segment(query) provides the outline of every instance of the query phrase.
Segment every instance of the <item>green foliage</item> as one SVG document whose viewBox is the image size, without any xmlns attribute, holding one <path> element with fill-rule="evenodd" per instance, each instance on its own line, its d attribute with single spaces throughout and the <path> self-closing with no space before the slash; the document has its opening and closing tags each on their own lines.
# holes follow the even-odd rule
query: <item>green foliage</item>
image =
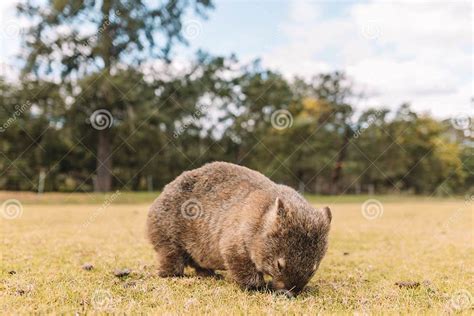
<svg viewBox="0 0 474 316">
<path fill-rule="evenodd" d="M 419 116 L 404 105 L 395 113 L 384 110 L 368 110 L 356 116 L 352 107 L 343 100 L 353 93 L 348 87 L 342 96 L 332 96 L 341 92 L 334 87 L 348 83 L 328 84 L 328 80 L 346 80 L 338 74 L 328 74 L 309 82 L 298 79 L 291 84 L 278 74 L 263 70 L 256 64 L 236 70 L 237 62 L 233 59 L 214 58 L 201 54 L 188 72 L 171 78 L 150 80 L 139 70 L 126 69 L 116 72 L 109 79 L 116 92 L 108 97 L 113 100 L 113 126 L 110 130 L 114 163 L 112 171 L 114 188 L 126 190 L 141 190 L 161 188 L 181 172 L 215 160 L 224 160 L 243 164 L 261 171 L 275 180 L 307 192 L 326 193 L 350 193 L 367 192 L 371 186 L 378 192 L 407 192 L 442 195 L 472 191 L 473 177 L 472 147 L 465 141 L 450 137 L 451 127 L 430 117 Z M 37 190 L 39 172 L 46 172 L 45 189 L 51 191 L 91 191 L 94 187 L 97 133 L 91 126 L 90 117 L 93 109 L 100 108 L 105 96 L 101 89 L 86 89 L 101 78 L 96 74 L 85 77 L 75 84 L 56 84 L 44 81 L 24 81 L 20 88 L 2 82 L 1 121 L 8 123 L 16 109 L 23 109 L 2 133 L 0 165 L 3 171 L 0 189 Z M 291 125 L 279 130 L 272 125 L 272 114 L 279 110 L 287 110 L 292 116 Z"/>
</svg>

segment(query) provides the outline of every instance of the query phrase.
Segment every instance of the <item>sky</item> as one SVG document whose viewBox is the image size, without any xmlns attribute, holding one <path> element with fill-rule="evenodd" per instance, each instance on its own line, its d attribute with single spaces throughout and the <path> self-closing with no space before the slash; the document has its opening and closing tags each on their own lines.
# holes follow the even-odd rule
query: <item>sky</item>
<svg viewBox="0 0 474 316">
<path fill-rule="evenodd" d="M 368 96 L 358 107 L 380 106 L 396 109 L 402 102 L 410 102 L 415 110 L 421 113 L 429 113 L 440 118 L 455 116 L 461 114 L 474 115 L 473 94 L 473 6 L 470 1 L 456 0 L 440 1 L 396 0 L 350 1 L 330 0 L 319 1 L 237 0 L 217 0 L 207 20 L 199 20 L 193 17 L 188 17 L 185 24 L 185 35 L 190 42 L 190 47 L 177 49 L 178 58 L 188 59 L 199 48 L 217 55 L 228 55 L 235 53 L 243 63 L 260 57 L 263 66 L 280 72 L 289 78 L 297 75 L 309 78 L 318 73 L 339 70 L 345 71 L 360 89 Z M 26 23 L 14 15 L 15 0 L 1 0 L 0 5 L 0 71 L 11 76 L 15 67 L 8 67 L 14 63 L 13 56 L 19 52 L 21 28 Z"/>
</svg>

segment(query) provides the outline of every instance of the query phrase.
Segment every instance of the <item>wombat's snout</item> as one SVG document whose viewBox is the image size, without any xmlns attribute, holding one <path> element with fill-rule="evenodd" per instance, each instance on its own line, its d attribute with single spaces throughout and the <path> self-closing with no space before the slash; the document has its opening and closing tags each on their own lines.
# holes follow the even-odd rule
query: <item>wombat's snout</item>
<svg viewBox="0 0 474 316">
<path fill-rule="evenodd" d="M 301 293 L 301 289 L 298 288 L 294 286 L 293 287 L 289 287 L 285 286 L 284 282 L 280 281 L 276 281 L 274 279 L 271 283 L 272 288 L 275 292 L 275 294 L 280 295 L 284 295 L 289 298 L 291 298 L 295 297 L 299 294 Z"/>
</svg>

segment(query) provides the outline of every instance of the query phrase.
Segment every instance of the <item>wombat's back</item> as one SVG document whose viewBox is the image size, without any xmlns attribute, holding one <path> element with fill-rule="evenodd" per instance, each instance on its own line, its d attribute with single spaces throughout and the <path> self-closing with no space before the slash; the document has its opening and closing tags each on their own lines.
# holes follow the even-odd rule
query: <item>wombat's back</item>
<svg viewBox="0 0 474 316">
<path fill-rule="evenodd" d="M 169 185 L 174 185 L 173 189 L 177 189 L 186 194 L 190 194 L 194 197 L 205 196 L 208 200 L 209 193 L 220 192 L 220 199 L 230 198 L 237 193 L 236 190 L 241 190 L 250 187 L 253 189 L 264 188 L 271 189 L 276 185 L 260 173 L 245 167 L 225 162 L 214 162 L 205 165 L 197 169 L 184 172 Z"/>
</svg>

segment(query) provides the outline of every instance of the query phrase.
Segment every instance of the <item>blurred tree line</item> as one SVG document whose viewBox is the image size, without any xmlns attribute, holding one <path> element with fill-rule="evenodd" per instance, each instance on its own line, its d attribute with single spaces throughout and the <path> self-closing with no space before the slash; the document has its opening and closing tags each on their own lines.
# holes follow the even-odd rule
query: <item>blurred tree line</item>
<svg viewBox="0 0 474 316">
<path fill-rule="evenodd" d="M 186 44 L 184 16 L 188 10 L 201 17 L 213 5 L 207 0 L 186 1 L 170 0 L 151 7 L 138 0 L 114 0 L 92 1 L 56 0 L 40 6 L 28 1 L 19 5 L 19 12 L 35 21 L 24 39 L 24 65 L 21 81 L 13 83 L 0 79 L 0 190 L 86 191 L 135 190 L 159 189 L 182 172 L 216 160 L 234 162 L 260 171 L 277 182 L 284 183 L 305 192 L 329 194 L 372 192 L 383 193 L 408 192 L 419 194 L 444 194 L 473 192 L 474 182 L 472 130 L 456 128 L 451 123 L 413 112 L 408 104 L 402 104 L 396 112 L 378 108 L 361 111 L 355 107 L 365 98 L 342 72 L 315 75 L 311 80 L 299 78 L 287 79 L 280 74 L 263 68 L 257 61 L 244 66 L 234 57 L 215 57 L 200 51 L 192 62 L 179 70 L 172 70 L 172 48 L 179 43 Z M 79 32 L 73 26 L 86 24 L 92 27 L 92 33 Z"/>
</svg>

